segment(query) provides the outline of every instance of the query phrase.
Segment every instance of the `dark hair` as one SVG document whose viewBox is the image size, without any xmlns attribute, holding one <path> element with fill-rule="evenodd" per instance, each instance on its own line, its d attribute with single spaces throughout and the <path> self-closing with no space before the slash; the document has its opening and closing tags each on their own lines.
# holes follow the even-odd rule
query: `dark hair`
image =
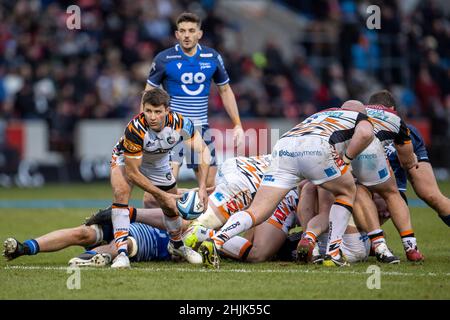
<svg viewBox="0 0 450 320">
<path fill-rule="evenodd" d="M 201 20 L 199 16 L 194 13 L 185 12 L 181 14 L 177 17 L 176 24 L 177 28 L 179 24 L 183 22 L 192 22 L 197 24 L 200 29 L 201 27 Z"/>
<path fill-rule="evenodd" d="M 163 105 L 167 108 L 169 105 L 170 98 L 166 91 L 162 89 L 158 88 L 153 88 L 155 89 L 148 90 L 143 92 L 142 101 L 142 105 L 149 104 L 153 106 L 158 106 Z"/>
<path fill-rule="evenodd" d="M 397 107 L 397 105 L 396 101 L 393 95 L 387 90 L 381 90 L 371 95 L 369 99 L 369 105 L 382 105 L 386 107 L 392 107 L 395 111 Z"/>
</svg>

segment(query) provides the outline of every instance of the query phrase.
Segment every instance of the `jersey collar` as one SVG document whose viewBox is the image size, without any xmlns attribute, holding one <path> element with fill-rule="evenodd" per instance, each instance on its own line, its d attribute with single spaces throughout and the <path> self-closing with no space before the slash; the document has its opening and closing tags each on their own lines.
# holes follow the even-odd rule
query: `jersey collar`
<svg viewBox="0 0 450 320">
<path fill-rule="evenodd" d="M 195 55 L 191 56 L 186 55 L 182 49 L 181 49 L 179 44 L 176 44 L 174 48 L 178 52 L 184 57 L 188 59 L 197 58 L 202 50 L 202 48 L 200 44 L 197 44 L 197 50 Z"/>
</svg>

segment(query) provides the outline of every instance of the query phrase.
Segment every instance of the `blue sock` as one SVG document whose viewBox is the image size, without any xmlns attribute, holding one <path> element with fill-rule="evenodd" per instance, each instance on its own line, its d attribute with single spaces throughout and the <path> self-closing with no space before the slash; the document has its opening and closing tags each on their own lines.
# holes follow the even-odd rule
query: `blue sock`
<svg viewBox="0 0 450 320">
<path fill-rule="evenodd" d="M 98 253 L 94 250 L 90 250 L 83 252 L 86 254 L 90 254 L 95 255 Z"/>
<path fill-rule="evenodd" d="M 27 240 L 23 243 L 24 245 L 28 250 L 25 249 L 25 253 L 28 255 L 34 255 L 38 253 L 39 253 L 40 249 L 39 245 L 37 241 L 33 239 L 28 239 L 30 240 Z"/>
<path fill-rule="evenodd" d="M 440 216 L 440 217 L 445 224 L 450 227 L 450 215 L 446 215 L 448 216 Z"/>
</svg>

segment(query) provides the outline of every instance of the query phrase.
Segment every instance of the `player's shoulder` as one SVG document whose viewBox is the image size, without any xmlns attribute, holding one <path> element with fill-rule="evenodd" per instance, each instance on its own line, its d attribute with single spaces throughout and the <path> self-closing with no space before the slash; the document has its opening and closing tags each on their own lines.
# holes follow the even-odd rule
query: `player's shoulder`
<svg viewBox="0 0 450 320">
<path fill-rule="evenodd" d="M 182 55 L 180 51 L 175 47 L 177 46 L 174 46 L 163 50 L 156 55 L 155 60 L 165 62 L 169 62 L 169 61 L 182 58 Z"/>
<path fill-rule="evenodd" d="M 200 45 L 200 55 L 199 53 L 200 58 L 216 58 L 220 56 L 220 53 L 214 49 L 210 47 L 202 45 Z"/>
<path fill-rule="evenodd" d="M 128 126 L 126 127 L 132 126 L 136 128 L 142 126 L 144 129 L 147 125 L 146 124 L 145 116 L 143 112 L 140 113 L 136 115 L 128 122 Z"/>
</svg>

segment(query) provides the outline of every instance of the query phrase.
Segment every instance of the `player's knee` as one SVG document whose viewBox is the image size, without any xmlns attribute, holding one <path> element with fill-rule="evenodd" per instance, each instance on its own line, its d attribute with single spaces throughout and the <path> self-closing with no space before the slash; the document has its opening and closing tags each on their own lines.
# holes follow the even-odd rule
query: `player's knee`
<svg viewBox="0 0 450 320">
<path fill-rule="evenodd" d="M 159 207 L 159 203 L 157 201 L 154 197 L 146 196 L 145 196 L 143 200 L 144 209 L 145 208 L 152 208 Z"/>
<path fill-rule="evenodd" d="M 258 248 L 253 247 L 246 259 L 245 261 L 253 263 L 258 263 L 266 261 L 270 258 L 260 250 L 256 249 Z"/>
<path fill-rule="evenodd" d="M 86 226 L 80 226 L 82 227 L 75 228 L 73 231 L 73 236 L 77 243 L 84 243 L 89 241 L 91 237 L 92 233 L 93 230 L 90 228 Z"/>
</svg>

